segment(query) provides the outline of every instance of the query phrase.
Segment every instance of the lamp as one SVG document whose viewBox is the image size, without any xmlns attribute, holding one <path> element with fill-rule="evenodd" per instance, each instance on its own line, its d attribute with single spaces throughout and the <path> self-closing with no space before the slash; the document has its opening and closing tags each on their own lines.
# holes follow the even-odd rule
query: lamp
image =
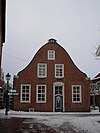
<svg viewBox="0 0 100 133">
<path fill-rule="evenodd" d="M 7 72 L 6 79 L 8 81 L 9 81 L 11 77 L 12 76 L 8 73 Z"/>
</svg>

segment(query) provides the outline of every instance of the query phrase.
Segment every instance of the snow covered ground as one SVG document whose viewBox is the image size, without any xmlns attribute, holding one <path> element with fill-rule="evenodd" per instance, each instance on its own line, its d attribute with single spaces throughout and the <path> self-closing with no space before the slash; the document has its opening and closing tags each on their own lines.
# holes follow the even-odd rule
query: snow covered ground
<svg viewBox="0 0 100 133">
<path fill-rule="evenodd" d="M 92 110 L 91 112 L 85 113 L 63 113 L 47 112 L 23 112 L 9 111 L 8 116 L 5 116 L 5 110 L 0 110 L 0 119 L 3 119 L 12 117 L 25 118 L 29 118 L 25 120 L 24 123 L 30 123 L 30 124 L 34 122 L 34 121 L 38 123 L 44 123 L 46 125 L 56 129 L 56 131 L 59 130 L 59 127 L 63 127 L 61 128 L 66 129 L 66 124 L 72 127 L 73 127 L 76 132 L 79 131 L 77 132 L 85 131 L 87 133 L 100 133 L 100 114 L 99 110 Z"/>
</svg>

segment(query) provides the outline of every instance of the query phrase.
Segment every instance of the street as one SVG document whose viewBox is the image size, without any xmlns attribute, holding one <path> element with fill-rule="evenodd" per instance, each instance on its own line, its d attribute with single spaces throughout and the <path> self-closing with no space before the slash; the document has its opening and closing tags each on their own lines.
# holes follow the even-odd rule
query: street
<svg viewBox="0 0 100 133">
<path fill-rule="evenodd" d="M 37 122 L 36 119 L 32 118 L 33 119 L 27 118 L 28 119 L 24 118 L 8 118 L 6 119 L 0 119 L 0 133 L 66 133 L 64 132 L 69 133 L 87 133 L 84 131 L 78 131 L 80 132 L 76 131 L 78 132 L 75 131 L 73 126 L 72 126 L 67 122 L 66 122 L 62 125 L 59 127 L 54 127 L 54 128 L 50 126 L 48 126 L 41 122 Z M 30 122 L 27 121 L 32 121 L 32 123 Z"/>
<path fill-rule="evenodd" d="M 0 133 L 100 133 L 100 113 L 98 109 L 97 110 L 93 110 L 90 112 L 76 112 L 78 113 L 72 112 L 64 112 L 66 113 L 60 112 L 29 112 L 17 111 L 9 110 L 8 115 L 5 115 L 5 108 L 4 110 L 0 110 Z"/>
</svg>

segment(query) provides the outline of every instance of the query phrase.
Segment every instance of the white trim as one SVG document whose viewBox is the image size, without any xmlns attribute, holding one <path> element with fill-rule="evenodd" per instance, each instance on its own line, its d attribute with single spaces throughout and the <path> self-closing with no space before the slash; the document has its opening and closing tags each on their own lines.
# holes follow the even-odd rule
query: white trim
<svg viewBox="0 0 100 133">
<path fill-rule="evenodd" d="M 62 86 L 62 91 L 63 103 L 63 113 L 65 111 L 65 107 L 64 94 L 64 83 L 62 82 L 57 82 L 53 83 L 53 112 L 55 112 L 55 86 Z"/>
<path fill-rule="evenodd" d="M 55 50 L 48 50 L 48 60 L 55 60 Z M 50 55 L 51 53 L 49 52 L 54 52 L 52 53 L 53 57 L 51 59 Z"/>
<path fill-rule="evenodd" d="M 64 78 L 64 64 L 55 64 L 55 78 Z M 62 76 L 57 76 L 56 74 L 56 69 L 57 71 L 56 67 L 58 66 L 62 66 Z"/>
<path fill-rule="evenodd" d="M 61 86 L 62 85 L 63 87 L 64 83 L 62 82 L 54 82 L 53 85 L 57 86 L 55 85 Z"/>
<path fill-rule="evenodd" d="M 37 66 L 37 77 L 40 78 L 46 78 L 47 76 L 47 64 L 45 63 L 38 63 Z M 45 72 L 44 76 L 42 75 L 43 76 L 39 75 L 39 66 L 41 65 L 45 65 Z"/>
<path fill-rule="evenodd" d="M 31 84 L 21 84 L 20 95 L 20 103 L 30 103 L 31 99 Z M 29 86 L 29 101 L 23 101 L 22 98 L 22 87 L 24 86 Z"/>
<path fill-rule="evenodd" d="M 46 103 L 47 90 L 47 86 L 42 84 L 38 85 L 36 87 L 36 103 Z M 38 87 L 40 86 L 44 86 L 45 88 L 45 101 L 38 101 Z"/>
<path fill-rule="evenodd" d="M 72 103 L 82 103 L 82 92 L 81 85 L 72 85 Z M 80 91 L 79 95 L 80 93 L 80 101 L 73 101 L 73 87 L 79 87 Z"/>
</svg>

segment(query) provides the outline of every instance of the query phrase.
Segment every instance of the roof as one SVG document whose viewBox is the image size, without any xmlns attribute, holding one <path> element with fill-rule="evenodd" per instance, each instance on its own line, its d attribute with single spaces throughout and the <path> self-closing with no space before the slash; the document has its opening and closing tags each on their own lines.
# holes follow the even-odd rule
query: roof
<svg viewBox="0 0 100 133">
<path fill-rule="evenodd" d="M 100 79 L 100 72 L 99 74 L 95 76 L 95 78 L 99 77 Z"/>
<path fill-rule="evenodd" d="M 96 75 L 93 79 L 93 80 L 100 79 L 100 73 Z"/>
</svg>

